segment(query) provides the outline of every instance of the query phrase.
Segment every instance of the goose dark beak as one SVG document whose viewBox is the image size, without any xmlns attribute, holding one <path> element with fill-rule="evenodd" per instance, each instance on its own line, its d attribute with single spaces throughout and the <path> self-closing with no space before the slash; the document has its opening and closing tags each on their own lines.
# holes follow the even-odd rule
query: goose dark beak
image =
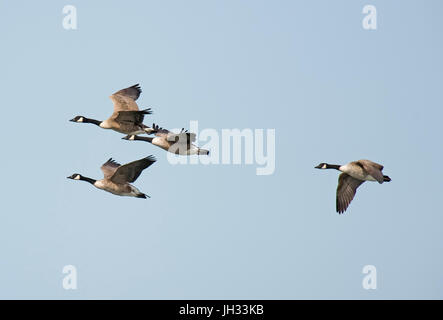
<svg viewBox="0 0 443 320">
<path fill-rule="evenodd" d="M 323 167 L 320 165 L 316 166 L 313 168 L 321 169 Z"/>
</svg>

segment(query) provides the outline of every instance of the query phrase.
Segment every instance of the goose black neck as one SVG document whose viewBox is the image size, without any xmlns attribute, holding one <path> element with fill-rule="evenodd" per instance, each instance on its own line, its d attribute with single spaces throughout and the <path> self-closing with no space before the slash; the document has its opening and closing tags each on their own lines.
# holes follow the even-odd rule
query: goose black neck
<svg viewBox="0 0 443 320">
<path fill-rule="evenodd" d="M 98 126 L 100 126 L 100 125 L 102 121 L 94 120 L 96 119 L 83 118 L 83 122 L 86 123 L 90 123 L 94 124 Z"/>
<path fill-rule="evenodd" d="M 88 182 L 92 184 L 93 184 L 97 181 L 94 179 L 90 178 L 81 176 L 80 179 L 80 180 Z"/>
<path fill-rule="evenodd" d="M 134 140 L 144 141 L 152 143 L 153 137 L 137 136 L 137 134 L 134 138 Z"/>
<path fill-rule="evenodd" d="M 326 164 L 326 169 L 333 169 L 340 170 L 338 169 L 342 166 L 338 165 L 330 164 Z"/>
</svg>

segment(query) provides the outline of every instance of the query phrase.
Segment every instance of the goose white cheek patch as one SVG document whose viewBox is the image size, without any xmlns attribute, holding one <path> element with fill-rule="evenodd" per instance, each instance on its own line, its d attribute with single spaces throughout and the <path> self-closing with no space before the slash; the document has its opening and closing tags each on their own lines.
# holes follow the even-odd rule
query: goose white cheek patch
<svg viewBox="0 0 443 320">
<path fill-rule="evenodd" d="M 78 175 L 74 177 L 74 180 L 80 180 L 80 176 Z"/>
</svg>

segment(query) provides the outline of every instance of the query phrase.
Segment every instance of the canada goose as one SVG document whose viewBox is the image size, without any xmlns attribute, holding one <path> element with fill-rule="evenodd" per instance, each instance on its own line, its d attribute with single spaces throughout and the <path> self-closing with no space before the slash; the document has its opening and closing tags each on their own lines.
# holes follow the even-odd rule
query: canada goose
<svg viewBox="0 0 443 320">
<path fill-rule="evenodd" d="M 195 133 L 190 133 L 182 128 L 181 132 L 177 134 L 173 133 L 166 129 L 161 128 L 157 125 L 153 124 L 153 132 L 156 137 L 142 137 L 135 135 L 128 135 L 121 139 L 129 140 L 133 140 L 146 141 L 151 143 L 167 151 L 175 154 L 186 155 L 208 155 L 209 151 L 198 147 L 192 143 L 197 139 Z"/>
<path fill-rule="evenodd" d="M 135 134 L 152 133 L 152 129 L 143 124 L 144 115 L 152 113 L 150 108 L 140 111 L 136 102 L 142 91 L 138 83 L 136 85 L 123 89 L 111 95 L 110 98 L 113 102 L 114 106 L 114 112 L 107 120 L 101 121 L 87 118 L 83 116 L 77 116 L 69 121 L 80 123 L 91 123 L 105 129 L 111 129 L 120 133 L 127 134 Z"/>
<path fill-rule="evenodd" d="M 347 208 L 353 199 L 357 189 L 364 181 L 377 181 L 380 183 L 392 181 L 390 178 L 382 173 L 383 166 L 369 160 L 357 160 L 344 165 L 334 165 L 325 163 L 321 163 L 314 168 L 321 169 L 335 169 L 342 172 L 339 177 L 336 195 L 336 211 L 340 214 L 346 211 Z"/>
<path fill-rule="evenodd" d="M 150 197 L 147 195 L 140 192 L 137 188 L 130 184 L 138 178 L 142 171 L 152 165 L 156 161 L 155 157 L 151 155 L 151 156 L 122 165 L 116 162 L 111 158 L 100 167 L 104 175 L 104 179 L 98 180 L 86 177 L 76 173 L 68 177 L 68 179 L 79 180 L 89 182 L 97 188 L 107 191 L 116 195 L 143 198 Z"/>
</svg>

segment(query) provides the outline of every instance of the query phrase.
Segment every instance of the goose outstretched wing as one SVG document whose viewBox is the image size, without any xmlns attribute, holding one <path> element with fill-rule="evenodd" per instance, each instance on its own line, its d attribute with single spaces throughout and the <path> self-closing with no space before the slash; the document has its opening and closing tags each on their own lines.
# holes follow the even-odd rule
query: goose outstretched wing
<svg viewBox="0 0 443 320">
<path fill-rule="evenodd" d="M 150 108 L 147 109 L 139 111 L 120 111 L 113 114 L 113 119 L 118 122 L 120 123 L 141 124 L 143 123 L 144 117 L 145 115 L 149 115 L 153 113 L 152 112 Z"/>
<path fill-rule="evenodd" d="M 112 177 L 115 172 L 121 165 L 111 158 L 101 166 L 101 169 L 104 175 L 105 180 L 106 179 L 110 179 L 108 178 Z"/>
<path fill-rule="evenodd" d="M 140 95 L 142 91 L 138 83 L 132 86 L 118 91 L 111 95 L 110 98 L 114 104 L 114 113 L 121 111 L 138 111 L 139 109 L 136 101 Z"/>
<path fill-rule="evenodd" d="M 117 168 L 117 169 L 114 173 L 110 179 L 113 182 L 122 184 L 120 183 L 134 182 L 140 175 L 142 171 L 152 165 L 156 161 L 155 157 L 151 155 L 145 158 L 128 163 Z"/>
<path fill-rule="evenodd" d="M 365 181 L 358 180 L 352 177 L 345 173 L 341 173 L 339 176 L 338 185 L 336 195 L 336 210 L 339 214 L 344 213 L 355 196 L 357 188 Z"/>
<path fill-rule="evenodd" d="M 162 128 L 155 124 L 153 124 L 153 129 L 155 133 L 155 135 L 159 137 L 163 137 L 168 141 L 173 143 L 177 143 L 190 144 L 191 142 L 195 142 L 196 138 L 196 134 L 195 133 L 191 133 L 186 130 L 182 129 L 180 133 L 174 133 L 166 129 Z"/>
</svg>

